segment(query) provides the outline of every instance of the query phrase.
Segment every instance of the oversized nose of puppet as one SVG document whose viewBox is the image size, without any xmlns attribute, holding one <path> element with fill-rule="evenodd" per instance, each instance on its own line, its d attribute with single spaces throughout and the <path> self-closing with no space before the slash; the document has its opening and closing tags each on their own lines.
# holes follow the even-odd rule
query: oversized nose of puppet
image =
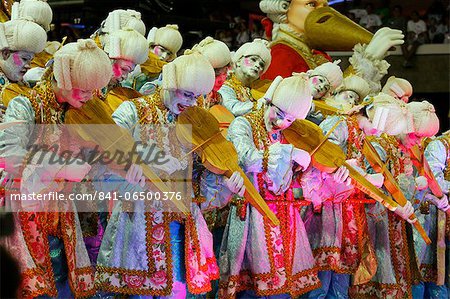
<svg viewBox="0 0 450 299">
<path fill-rule="evenodd" d="M 371 41 L 373 34 L 337 11 L 330 7 L 322 7 L 316 9 L 309 13 L 305 21 L 305 34 L 308 44 L 311 48 L 318 49 L 325 51 L 351 51 L 357 43 L 367 44 Z"/>
</svg>

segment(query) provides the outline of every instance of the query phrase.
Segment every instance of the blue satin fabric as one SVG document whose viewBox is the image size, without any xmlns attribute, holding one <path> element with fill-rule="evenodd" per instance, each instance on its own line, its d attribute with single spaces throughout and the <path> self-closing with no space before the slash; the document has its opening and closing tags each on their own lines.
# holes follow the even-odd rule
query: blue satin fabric
<svg viewBox="0 0 450 299">
<path fill-rule="evenodd" d="M 329 299 L 342 299 L 349 298 L 348 294 L 348 290 L 350 285 L 350 275 L 346 274 L 339 274 L 332 271 L 321 271 L 317 274 L 322 284 L 322 287 L 307 293 L 300 298 L 316 299 L 320 299 L 324 298 Z"/>
<path fill-rule="evenodd" d="M 186 283 L 185 272 L 186 272 L 185 267 L 184 258 L 185 254 L 184 249 L 184 226 L 178 222 L 172 221 L 169 226 L 170 227 L 171 245 L 173 263 L 174 279 L 181 282 Z"/>
<path fill-rule="evenodd" d="M 424 282 L 426 283 L 422 282 L 420 284 L 412 286 L 413 299 L 448 299 L 449 297 L 449 293 L 446 285 L 438 286 L 434 283 Z"/>
<path fill-rule="evenodd" d="M 48 236 L 50 252 L 52 267 L 56 283 L 56 288 L 58 292 L 58 298 L 74 298 L 71 290 L 69 286 L 68 277 L 68 268 L 64 249 L 64 245 L 62 240 L 56 237 L 52 236 Z M 43 299 L 52 298 L 52 297 L 46 295 L 42 295 L 35 298 Z"/>
</svg>

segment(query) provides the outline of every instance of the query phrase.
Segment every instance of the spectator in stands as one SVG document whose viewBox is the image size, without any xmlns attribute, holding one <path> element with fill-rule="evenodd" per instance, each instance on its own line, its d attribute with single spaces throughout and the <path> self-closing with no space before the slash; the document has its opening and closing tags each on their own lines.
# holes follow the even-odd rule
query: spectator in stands
<svg viewBox="0 0 450 299">
<path fill-rule="evenodd" d="M 443 20 L 436 20 L 436 18 L 431 18 L 429 19 L 428 30 L 428 37 L 430 42 L 433 43 L 443 43 L 444 41 L 445 35 L 448 31 L 448 26 L 444 25 Z"/>
<path fill-rule="evenodd" d="M 387 20 L 389 19 L 391 14 L 390 5 L 390 0 L 382 0 L 381 3 L 381 4 L 377 10 L 376 8 L 375 14 L 379 16 L 382 22 L 382 24 L 386 24 Z"/>
<path fill-rule="evenodd" d="M 403 31 L 401 32 L 406 32 L 406 20 L 404 16 L 402 14 L 402 7 L 399 5 L 395 5 L 392 10 L 391 15 L 391 17 L 387 20 L 386 25 L 387 26 L 393 29 L 397 29 Z"/>
<path fill-rule="evenodd" d="M 242 19 L 238 19 L 240 20 L 237 23 L 237 33 L 235 43 L 236 41 L 236 48 L 238 48 L 244 44 L 250 41 L 250 33 L 247 27 L 246 21 Z"/>
<path fill-rule="evenodd" d="M 402 45 L 402 50 L 405 60 L 403 64 L 404 67 L 413 67 L 412 59 L 417 50 L 418 47 L 426 42 L 428 38 L 427 35 L 427 27 L 425 21 L 421 20 L 417 11 L 413 11 L 411 14 L 411 19 L 407 23 L 407 35 L 405 44 Z"/>
<path fill-rule="evenodd" d="M 372 3 L 368 3 L 366 6 L 367 15 L 362 17 L 360 21 L 360 25 L 361 25 L 367 29 L 372 32 L 376 32 L 380 27 L 382 24 L 381 17 L 374 13 L 374 8 Z"/>
</svg>

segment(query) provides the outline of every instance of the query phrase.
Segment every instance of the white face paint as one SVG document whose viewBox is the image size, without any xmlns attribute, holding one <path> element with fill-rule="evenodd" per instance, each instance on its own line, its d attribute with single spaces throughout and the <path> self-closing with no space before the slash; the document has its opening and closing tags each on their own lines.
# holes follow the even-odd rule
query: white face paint
<svg viewBox="0 0 450 299">
<path fill-rule="evenodd" d="M 187 108 L 196 105 L 197 99 L 199 95 L 197 95 L 189 91 L 181 90 L 178 89 L 171 93 L 171 97 L 167 99 L 164 99 L 164 103 L 167 108 L 173 113 L 177 115 L 184 111 Z"/>
<path fill-rule="evenodd" d="M 259 56 L 255 55 L 249 55 L 251 56 L 246 56 L 242 57 L 237 61 L 236 66 L 236 71 L 240 72 L 243 76 L 251 81 L 253 81 L 259 78 L 263 72 L 264 71 L 265 63 Z"/>
<path fill-rule="evenodd" d="M 153 47 L 152 52 L 160 58 L 160 60 L 167 62 L 169 62 L 170 59 L 173 53 L 171 51 L 160 45 L 156 45 L 154 46 Z"/>
<path fill-rule="evenodd" d="M 127 78 L 128 74 L 133 71 L 136 65 L 131 61 L 126 60 L 122 59 L 115 59 L 112 64 L 113 76 L 110 83 L 113 84 L 117 84 L 123 81 Z"/>
<path fill-rule="evenodd" d="M 331 106 L 344 111 L 347 111 L 354 107 L 359 100 L 359 97 L 357 93 L 353 91 L 349 90 L 344 90 L 336 94 L 331 98 L 326 100 L 326 103 Z"/>
<path fill-rule="evenodd" d="M 86 90 L 75 88 L 74 88 L 70 90 L 65 90 L 61 89 L 57 95 L 59 95 L 58 100 L 61 102 L 66 102 L 70 105 L 75 108 L 80 108 L 88 101 L 92 99 L 93 95 L 93 90 Z"/>
<path fill-rule="evenodd" d="M 269 132 L 282 130 L 288 128 L 296 119 L 295 117 L 288 113 L 284 112 L 279 108 L 276 106 L 272 104 L 270 104 L 267 109 L 267 110 L 264 115 L 266 127 L 267 128 Z"/>
<path fill-rule="evenodd" d="M 34 53 L 26 51 L 15 51 L 11 52 L 7 50 L 2 50 L 2 56 L 3 60 L 2 60 L 0 65 L 2 70 L 5 74 L 8 79 L 13 82 L 17 82 L 22 81 L 25 74 L 30 68 L 30 63 L 34 56 Z"/>
<path fill-rule="evenodd" d="M 331 87 L 328 81 L 325 77 L 318 75 L 316 75 L 309 78 L 309 82 L 311 90 L 312 95 L 314 99 L 319 99 L 323 97 L 330 89 Z"/>
</svg>

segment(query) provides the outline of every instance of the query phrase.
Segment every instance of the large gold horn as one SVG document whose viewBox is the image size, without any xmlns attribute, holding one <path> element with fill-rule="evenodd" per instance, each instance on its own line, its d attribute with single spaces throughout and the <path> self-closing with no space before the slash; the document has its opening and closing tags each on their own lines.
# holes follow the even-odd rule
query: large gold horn
<svg viewBox="0 0 450 299">
<path fill-rule="evenodd" d="M 328 51 L 350 51 L 358 43 L 367 44 L 371 41 L 373 34 L 340 13 L 330 7 L 322 7 L 314 10 L 308 15 L 305 21 L 305 37 L 306 35 L 308 45 L 312 48 Z"/>
</svg>

